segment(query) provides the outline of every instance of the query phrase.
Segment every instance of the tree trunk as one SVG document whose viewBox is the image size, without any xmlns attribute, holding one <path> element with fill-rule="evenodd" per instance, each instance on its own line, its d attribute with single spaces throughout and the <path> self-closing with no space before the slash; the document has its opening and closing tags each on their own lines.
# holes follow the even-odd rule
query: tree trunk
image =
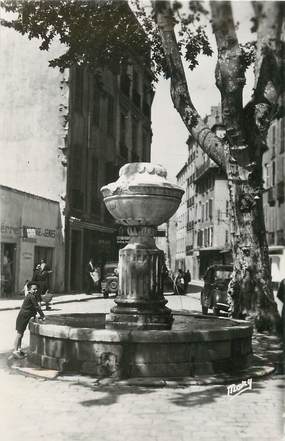
<svg viewBox="0 0 285 441">
<path fill-rule="evenodd" d="M 270 330 L 276 331 L 279 321 L 279 316 L 273 294 L 271 279 L 270 265 L 264 218 L 263 209 L 262 193 L 258 191 L 256 179 L 252 182 L 250 178 L 251 174 L 247 169 L 229 161 L 227 169 L 231 211 L 231 239 L 234 267 L 233 276 L 228 289 L 228 299 L 231 306 L 230 313 L 234 318 L 252 320 L 258 331 Z M 262 162 L 256 165 L 260 172 L 260 188 L 262 188 Z"/>
<path fill-rule="evenodd" d="M 216 72 L 216 83 L 221 93 L 223 119 L 227 134 L 226 139 L 222 141 L 216 138 L 204 124 L 197 112 L 191 100 L 175 35 L 173 15 L 169 1 L 162 2 L 153 2 L 156 20 L 160 33 L 171 80 L 171 94 L 174 105 L 192 136 L 200 146 L 227 174 L 229 184 L 231 211 L 231 235 L 234 265 L 233 277 L 229 285 L 228 294 L 232 316 L 238 318 L 252 318 L 258 330 L 275 330 L 279 320 L 271 283 L 270 266 L 262 203 L 262 159 L 268 128 L 273 116 L 280 91 L 277 72 L 281 65 L 279 52 L 275 50 L 280 39 L 280 26 L 279 22 L 282 18 L 280 8 L 277 3 L 273 7 L 265 1 L 265 15 L 261 13 L 260 20 L 259 41 L 257 45 L 257 55 L 265 61 L 256 63 L 256 76 L 262 78 L 257 83 L 253 103 L 243 108 L 242 93 L 245 82 L 245 68 L 242 51 L 237 40 L 230 2 L 211 2 L 213 26 L 218 48 L 218 60 Z M 274 82 L 270 81 L 270 69 L 265 72 L 262 68 L 265 64 L 274 67 Z M 267 51 L 272 52 L 277 62 L 272 63 Z"/>
</svg>

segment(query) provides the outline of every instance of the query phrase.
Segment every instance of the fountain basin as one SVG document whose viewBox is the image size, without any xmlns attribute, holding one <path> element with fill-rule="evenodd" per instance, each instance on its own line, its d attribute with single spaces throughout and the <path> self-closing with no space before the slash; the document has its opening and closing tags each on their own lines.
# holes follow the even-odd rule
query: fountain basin
<svg viewBox="0 0 285 441">
<path fill-rule="evenodd" d="M 186 377 L 200 375 L 212 375 L 218 373 L 230 373 L 248 367 L 252 352 L 251 342 L 252 328 L 248 323 L 239 321 L 179 312 L 174 312 L 174 319 L 172 330 L 123 330 L 105 329 L 105 314 L 85 314 L 49 315 L 44 323 L 34 320 L 30 321 L 30 352 L 28 356 L 30 361 L 44 368 L 57 370 L 63 372 L 74 372 L 102 377 L 128 378 L 137 377 Z"/>
</svg>

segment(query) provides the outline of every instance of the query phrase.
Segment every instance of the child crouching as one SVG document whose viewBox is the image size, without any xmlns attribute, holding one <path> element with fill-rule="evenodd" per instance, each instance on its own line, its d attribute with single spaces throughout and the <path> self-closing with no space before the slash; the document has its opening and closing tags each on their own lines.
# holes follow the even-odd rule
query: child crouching
<svg viewBox="0 0 285 441">
<path fill-rule="evenodd" d="M 28 293 L 24 300 L 16 320 L 16 327 L 17 335 L 15 341 L 14 350 L 13 355 L 17 358 L 22 358 L 26 355 L 21 349 L 22 339 L 25 331 L 30 319 L 33 317 L 35 318 L 37 313 L 39 313 L 41 319 L 45 319 L 45 315 L 44 315 L 38 302 L 38 288 L 37 283 L 33 282 L 27 283 Z"/>
</svg>

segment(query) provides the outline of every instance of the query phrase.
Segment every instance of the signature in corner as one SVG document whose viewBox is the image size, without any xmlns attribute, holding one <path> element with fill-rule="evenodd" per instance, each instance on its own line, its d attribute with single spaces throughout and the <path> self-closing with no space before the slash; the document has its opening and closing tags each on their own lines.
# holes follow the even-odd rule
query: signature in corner
<svg viewBox="0 0 285 441">
<path fill-rule="evenodd" d="M 252 380 L 251 378 L 249 379 L 240 381 L 242 382 L 237 384 L 232 384 L 228 386 L 227 387 L 227 395 L 232 398 L 248 390 L 251 390 L 252 388 Z"/>
</svg>

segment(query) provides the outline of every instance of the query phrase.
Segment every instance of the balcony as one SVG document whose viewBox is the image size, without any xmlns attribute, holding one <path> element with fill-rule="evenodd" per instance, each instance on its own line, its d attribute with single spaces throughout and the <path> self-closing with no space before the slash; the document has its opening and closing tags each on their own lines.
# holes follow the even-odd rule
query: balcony
<svg viewBox="0 0 285 441">
<path fill-rule="evenodd" d="M 196 168 L 195 176 L 194 180 L 195 178 L 194 182 L 196 182 L 210 170 L 210 169 L 219 167 L 209 158 L 208 158 L 202 165 Z"/>
<path fill-rule="evenodd" d="M 268 191 L 268 202 L 269 206 L 274 206 L 275 204 L 275 190 L 274 192 L 275 188 L 273 187 L 271 187 Z"/>
<path fill-rule="evenodd" d="M 282 181 L 277 184 L 277 199 L 279 202 L 280 203 L 284 202 L 285 185 L 285 182 Z"/>
</svg>

